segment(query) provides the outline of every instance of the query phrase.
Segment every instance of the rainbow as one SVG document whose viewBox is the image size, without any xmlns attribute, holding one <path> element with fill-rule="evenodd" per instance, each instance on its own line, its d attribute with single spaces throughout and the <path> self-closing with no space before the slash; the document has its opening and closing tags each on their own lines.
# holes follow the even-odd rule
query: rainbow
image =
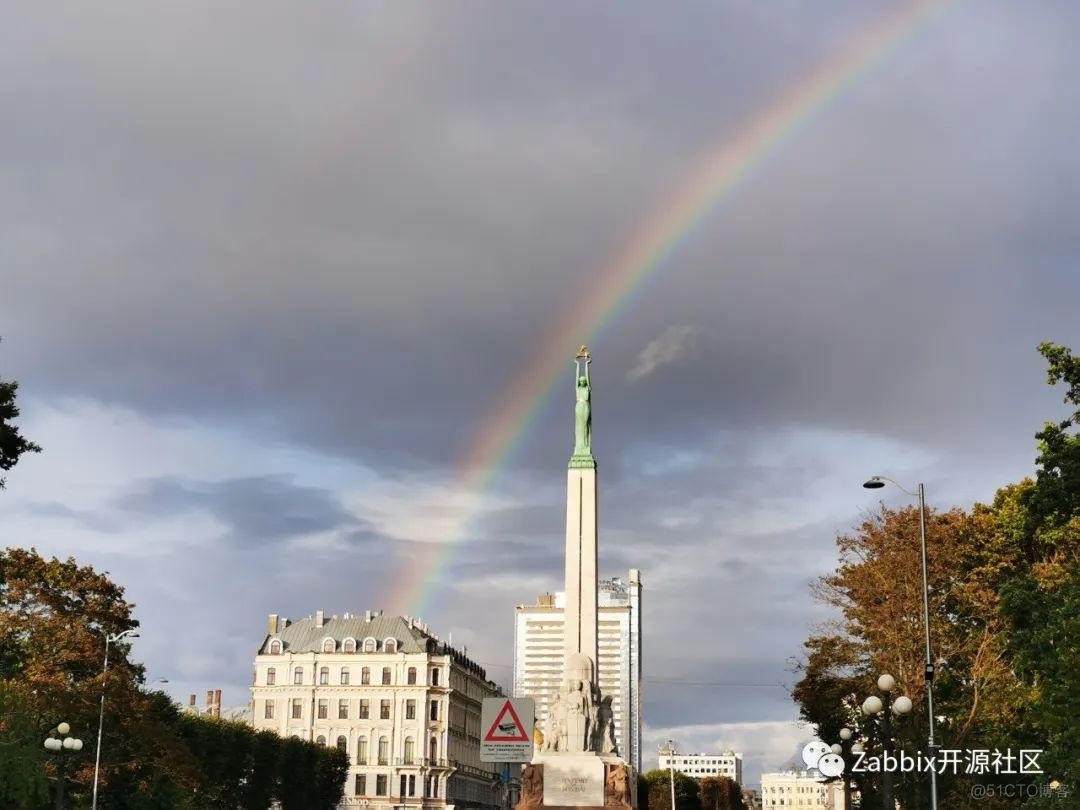
<svg viewBox="0 0 1080 810">
<path fill-rule="evenodd" d="M 645 281 L 657 271 L 720 203 L 730 198 L 765 161 L 836 99 L 935 19 L 956 0 L 921 0 L 899 4 L 845 47 L 796 83 L 705 154 L 684 180 L 645 218 L 613 255 L 566 316 L 553 326 L 540 351 L 506 387 L 460 461 L 455 478 L 460 505 L 451 535 L 438 539 L 424 560 L 408 560 L 401 575 L 390 581 L 389 603 L 393 612 L 422 615 L 438 592 L 441 575 L 470 528 L 477 494 L 482 495 L 522 442 L 557 387 L 567 381 L 571 359 L 577 346 L 592 339 L 630 305 Z"/>
</svg>

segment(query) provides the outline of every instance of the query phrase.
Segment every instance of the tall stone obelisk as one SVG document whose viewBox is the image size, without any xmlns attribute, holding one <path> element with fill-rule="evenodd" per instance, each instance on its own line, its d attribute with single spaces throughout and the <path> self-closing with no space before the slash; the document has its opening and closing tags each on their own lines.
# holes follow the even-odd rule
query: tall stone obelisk
<svg viewBox="0 0 1080 810">
<path fill-rule="evenodd" d="M 596 464 L 591 445 L 591 387 L 589 375 L 590 355 L 586 347 L 582 345 L 575 359 L 576 370 L 575 381 L 575 443 L 573 453 L 568 464 L 565 563 L 565 594 L 564 627 L 566 660 L 577 653 L 586 657 L 595 665 L 598 660 L 597 615 L 598 578 L 597 571 L 597 487 Z"/>
</svg>

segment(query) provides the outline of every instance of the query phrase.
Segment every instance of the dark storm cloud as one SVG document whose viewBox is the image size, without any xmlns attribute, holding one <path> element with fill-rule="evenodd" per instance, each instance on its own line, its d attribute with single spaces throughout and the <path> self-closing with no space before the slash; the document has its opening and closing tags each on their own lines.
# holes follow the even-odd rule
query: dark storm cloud
<svg viewBox="0 0 1080 810">
<path fill-rule="evenodd" d="M 113 505 L 119 511 L 141 516 L 154 520 L 188 514 L 206 513 L 224 524 L 230 536 L 240 543 L 259 544 L 340 529 L 353 529 L 350 536 L 358 540 L 365 536 L 354 529 L 361 521 L 344 507 L 334 493 L 317 488 L 297 485 L 279 477 L 254 477 L 218 482 L 185 481 L 173 478 L 162 478 L 141 482 L 135 490 L 117 499 Z"/>
<path fill-rule="evenodd" d="M 0 363 L 38 403 L 91 400 L 153 420 L 178 417 L 194 431 L 211 425 L 362 464 L 411 495 L 418 479 L 449 477 L 499 397 L 605 263 L 706 152 L 895 5 L 891 2 L 729 3 L 668 6 L 591 2 L 553 15 L 545 2 L 470 8 L 461 4 L 155 4 L 28 4 L 0 34 L 0 268 Z M 673 651 L 672 679 L 763 683 L 762 689 L 647 686 L 647 724 L 793 718 L 779 683 L 816 613 L 806 584 L 833 564 L 832 536 L 864 502 L 857 485 L 892 445 L 928 457 L 912 464 L 942 498 L 980 498 L 987 469 L 999 484 L 1030 470 L 1035 429 L 1061 410 L 1033 348 L 1043 338 L 1078 345 L 1075 211 L 1080 207 L 1076 108 L 1063 102 L 1080 67 L 1068 33 L 1080 24 L 1074 2 L 956 5 L 806 123 L 644 281 L 630 305 L 594 339 L 595 441 L 601 467 L 601 571 L 607 576 L 643 569 L 647 649 Z M 209 517 L 225 526 L 229 543 L 191 536 L 191 546 L 100 552 L 100 558 L 137 597 L 148 659 L 172 662 L 172 634 L 184 633 L 184 676 L 194 684 L 230 686 L 241 704 L 266 613 L 361 610 L 391 603 L 397 574 L 442 554 L 435 537 L 394 535 L 327 485 L 259 474 L 216 481 L 201 471 L 180 470 L 107 495 L 100 510 L 50 494 L 26 509 L 62 546 L 64 521 L 106 532 L 140 521 Z M 491 484 L 513 502 L 482 511 L 446 564 L 444 591 L 424 618 L 495 666 L 507 666 L 512 605 L 561 586 L 562 473 L 570 450 L 569 376 Z M 679 335 L 693 336 L 692 353 L 671 348 Z M 586 335 L 565 334 L 568 356 Z"/>
</svg>

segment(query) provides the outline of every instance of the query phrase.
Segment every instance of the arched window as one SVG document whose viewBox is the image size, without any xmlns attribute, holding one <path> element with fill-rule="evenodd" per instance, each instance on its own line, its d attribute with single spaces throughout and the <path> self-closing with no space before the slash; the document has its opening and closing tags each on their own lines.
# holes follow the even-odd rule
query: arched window
<svg viewBox="0 0 1080 810">
<path fill-rule="evenodd" d="M 321 735 L 319 735 L 316 739 L 316 743 L 320 745 L 324 745 L 326 744 L 326 740 L 325 736 Z"/>
<path fill-rule="evenodd" d="M 407 683 L 410 685 L 415 685 L 417 680 L 417 671 L 415 667 L 409 667 L 407 674 Z"/>
<path fill-rule="evenodd" d="M 334 652 L 336 647 L 334 639 L 329 637 L 323 640 L 322 647 L 322 652 L 326 653 L 330 653 Z"/>
<path fill-rule="evenodd" d="M 431 685 L 435 686 L 439 686 L 439 671 L 438 667 L 431 670 Z"/>
<path fill-rule="evenodd" d="M 343 642 L 342 651 L 346 653 L 355 653 L 356 649 L 356 641 L 351 638 L 346 638 Z"/>
<path fill-rule="evenodd" d="M 367 749 L 367 738 L 363 736 L 358 738 L 357 745 L 357 764 L 366 765 L 368 756 Z"/>
<path fill-rule="evenodd" d="M 406 737 L 404 744 L 404 763 L 411 766 L 414 762 L 415 750 L 415 742 L 413 737 Z"/>
<path fill-rule="evenodd" d="M 303 683 L 303 668 L 299 666 L 294 668 L 293 675 L 293 683 L 298 685 Z"/>
<path fill-rule="evenodd" d="M 387 685 L 391 684 L 391 669 L 388 667 L 384 667 L 382 670 L 382 678 L 381 682 L 383 685 Z"/>
<path fill-rule="evenodd" d="M 384 736 L 379 738 L 378 745 L 378 765 L 387 765 L 389 757 L 389 742 L 387 737 Z"/>
<path fill-rule="evenodd" d="M 343 667 L 340 672 L 340 683 L 343 685 L 348 685 L 350 676 L 349 669 L 345 667 Z"/>
<path fill-rule="evenodd" d="M 435 737 L 431 737 L 429 741 L 429 759 L 433 762 L 437 761 L 438 757 L 438 742 Z"/>
<path fill-rule="evenodd" d="M 339 735 L 336 741 L 336 746 L 340 751 L 345 752 L 347 751 L 347 738 L 343 735 Z"/>
<path fill-rule="evenodd" d="M 374 638 L 369 637 L 364 640 L 364 653 L 374 653 L 376 650 L 376 642 Z"/>
<path fill-rule="evenodd" d="M 387 638 L 384 642 L 384 652 L 391 654 L 396 653 L 396 640 L 392 638 Z"/>
<path fill-rule="evenodd" d="M 266 685 L 275 685 L 276 681 L 276 669 L 273 667 L 269 667 L 266 672 Z"/>
<path fill-rule="evenodd" d="M 366 685 L 370 684 L 370 668 L 366 666 L 361 669 L 361 684 Z"/>
<path fill-rule="evenodd" d="M 271 641 L 269 649 L 269 653 L 273 655 L 281 654 L 282 648 L 282 641 L 275 639 Z"/>
<path fill-rule="evenodd" d="M 320 668 L 319 675 L 319 685 L 329 685 L 329 667 L 324 666 Z"/>
</svg>

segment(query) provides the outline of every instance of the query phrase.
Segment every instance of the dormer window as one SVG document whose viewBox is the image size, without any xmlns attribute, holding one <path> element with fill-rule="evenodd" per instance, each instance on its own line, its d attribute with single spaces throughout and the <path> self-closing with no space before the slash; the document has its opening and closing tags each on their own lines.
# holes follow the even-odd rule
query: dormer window
<svg viewBox="0 0 1080 810">
<path fill-rule="evenodd" d="M 329 637 L 324 639 L 322 645 L 322 653 L 334 653 L 336 646 L 334 639 Z"/>
<path fill-rule="evenodd" d="M 279 639 L 275 639 L 270 642 L 269 649 L 269 654 L 276 655 L 281 654 L 282 650 L 282 643 Z"/>
<path fill-rule="evenodd" d="M 363 648 L 365 653 L 372 653 L 376 652 L 376 639 L 369 637 L 364 640 L 364 646 Z"/>
<path fill-rule="evenodd" d="M 397 648 L 396 640 L 392 638 L 387 638 L 384 642 L 384 651 L 387 653 L 392 654 L 396 653 L 396 646 Z"/>
<path fill-rule="evenodd" d="M 342 651 L 346 653 L 356 653 L 356 642 L 353 638 L 348 638 L 343 641 Z"/>
</svg>

